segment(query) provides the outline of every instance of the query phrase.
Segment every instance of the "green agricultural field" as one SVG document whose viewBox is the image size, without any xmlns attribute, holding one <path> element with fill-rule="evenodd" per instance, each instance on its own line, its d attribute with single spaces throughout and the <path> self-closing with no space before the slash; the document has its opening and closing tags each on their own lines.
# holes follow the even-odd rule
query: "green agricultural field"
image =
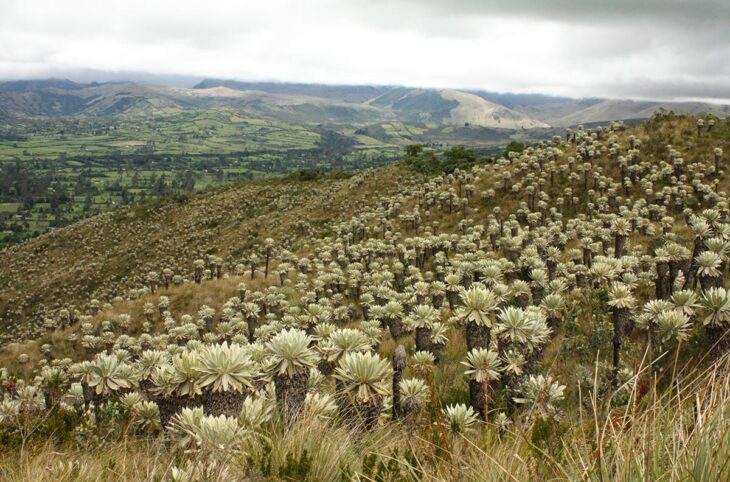
<svg viewBox="0 0 730 482">
<path fill-rule="evenodd" d="M 15 213 L 20 205 L 20 203 L 0 203 L 0 213 Z"/>
<path fill-rule="evenodd" d="M 319 137 L 318 133 L 306 127 L 274 120 L 252 119 L 234 115 L 224 109 L 219 110 L 182 112 L 145 121 L 117 119 L 109 125 L 100 126 L 89 120 L 70 126 L 61 125 L 56 129 L 40 129 L 27 133 L 27 140 L 0 142 L 0 161 L 71 158 L 78 156 L 99 156 L 115 154 L 128 155 L 142 151 L 161 155 L 200 154 L 226 154 L 235 152 L 264 150 L 279 151 L 315 148 Z"/>
<path fill-rule="evenodd" d="M 278 120 L 248 117 L 227 108 L 204 110 L 168 110 L 154 117 L 116 115 L 96 118 L 91 116 L 27 121 L 22 123 L 0 125 L 0 176 L 4 181 L 0 193 L 0 230 L 5 233 L 0 239 L 0 246 L 34 236 L 48 229 L 63 226 L 79 219 L 123 205 L 135 204 L 151 198 L 267 175 L 281 175 L 296 169 L 353 170 L 382 165 L 398 158 L 401 148 L 394 142 L 354 134 L 356 128 L 345 126 L 298 125 Z M 322 132 L 330 132 L 325 140 Z"/>
<path fill-rule="evenodd" d="M 37 118 L 0 126 L 0 230 L 6 233 L 0 240 L 0 247 L 120 206 L 140 203 L 148 199 L 264 176 L 285 174 L 297 170 L 348 171 L 378 167 L 400 159 L 405 145 L 424 142 L 440 152 L 457 145 L 479 147 L 483 156 L 485 145 L 496 149 L 512 140 L 529 141 L 531 133 L 489 129 L 391 121 L 368 125 L 301 124 L 251 116 L 227 106 L 207 109 L 155 109 L 155 115 L 117 114 L 97 117 L 89 115 L 48 119 Z"/>
</svg>

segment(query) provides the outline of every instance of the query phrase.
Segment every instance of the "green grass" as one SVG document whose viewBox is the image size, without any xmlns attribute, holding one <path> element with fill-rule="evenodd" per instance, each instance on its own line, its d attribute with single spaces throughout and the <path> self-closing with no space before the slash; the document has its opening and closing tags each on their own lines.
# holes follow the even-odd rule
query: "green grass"
<svg viewBox="0 0 730 482">
<path fill-rule="evenodd" d="M 0 203 L 0 213 L 15 213 L 20 205 L 20 203 Z"/>
<path fill-rule="evenodd" d="M 283 174 L 300 169 L 349 170 L 377 167 L 401 158 L 403 146 L 416 142 L 435 143 L 441 151 L 451 145 L 486 145 L 505 144 L 518 133 L 503 131 L 498 134 L 478 129 L 463 129 L 440 125 L 393 121 L 371 126 L 295 124 L 278 120 L 250 117 L 229 107 L 201 110 L 161 109 L 148 118 L 121 114 L 104 117 L 83 116 L 68 118 L 26 121 L 0 127 L 0 166 L 20 164 L 37 177 L 50 176 L 74 202 L 61 205 L 66 224 L 91 214 L 113 209 L 122 201 L 121 191 L 125 189 L 135 195 L 134 203 L 143 196 L 154 197 L 157 193 L 149 179 L 164 175 L 169 184 L 190 171 L 198 189 L 246 178 Z M 13 229 L 18 236 L 0 238 L 0 247 L 13 240 L 23 239 L 48 228 L 48 223 L 36 223 L 39 212 L 51 212 L 46 198 L 53 192 L 36 193 L 36 205 L 20 219 L 8 219 L 16 210 L 21 200 L 13 190 L 2 194 L 0 230 Z M 324 128 L 355 140 L 353 149 L 336 154 L 318 145 Z M 96 191 L 77 187 L 82 175 L 89 176 L 89 183 Z M 93 197 L 90 207 L 86 201 L 87 194 Z M 172 192 L 179 192 L 181 188 L 171 187 Z M 48 222 L 56 220 L 55 216 L 49 216 Z"/>
<path fill-rule="evenodd" d="M 68 157 L 111 154 L 115 152 L 122 154 L 133 154 L 149 143 L 154 143 L 153 153 L 164 155 L 181 154 L 221 154 L 252 150 L 274 150 L 313 149 L 320 135 L 308 127 L 273 120 L 253 119 L 233 115 L 226 109 L 219 110 L 182 112 L 148 121 L 139 122 L 135 120 L 115 119 L 104 134 L 98 135 L 99 126 L 90 120 L 60 134 L 58 130 L 50 129 L 29 133 L 26 141 L 0 141 L 0 161 L 43 159 L 57 159 L 63 156 Z"/>
</svg>

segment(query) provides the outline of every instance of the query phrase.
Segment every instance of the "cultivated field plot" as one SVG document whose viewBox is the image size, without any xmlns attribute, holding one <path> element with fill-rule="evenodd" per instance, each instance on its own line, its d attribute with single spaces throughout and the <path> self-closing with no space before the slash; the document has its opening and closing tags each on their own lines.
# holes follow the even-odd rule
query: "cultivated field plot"
<svg viewBox="0 0 730 482">
<path fill-rule="evenodd" d="M 50 122 L 40 127 L 30 126 L 5 126 L 6 136 L 9 131 L 21 131 L 24 140 L 0 141 L 0 161 L 69 158 L 79 156 L 127 155 L 145 152 L 161 155 L 186 154 L 224 154 L 236 152 L 265 150 L 270 151 L 314 148 L 319 137 L 317 133 L 304 127 L 277 121 L 241 117 L 225 109 L 202 111 L 185 111 L 147 120 L 133 117 L 128 119 L 120 118 L 93 120 L 89 119 L 65 122 Z"/>
</svg>

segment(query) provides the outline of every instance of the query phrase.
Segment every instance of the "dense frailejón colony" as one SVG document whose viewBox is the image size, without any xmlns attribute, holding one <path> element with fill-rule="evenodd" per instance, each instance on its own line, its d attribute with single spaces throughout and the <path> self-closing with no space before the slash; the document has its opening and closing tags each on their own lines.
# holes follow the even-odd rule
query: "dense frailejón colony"
<svg viewBox="0 0 730 482">
<path fill-rule="evenodd" d="M 118 312 L 107 320 L 62 309 L 54 321 L 86 360 L 60 359 L 48 348 L 36 367 L 24 367 L 28 378 L 16 381 L 6 369 L 2 377 L 16 384 L 3 395 L 0 425 L 50 411 L 77 411 L 80 417 L 109 417 L 109 405 L 141 433 L 163 432 L 191 451 L 205 451 L 216 447 L 246 451 L 270 430 L 284 430 L 306 414 L 359 433 L 395 423 L 412 431 L 438 431 L 445 446 L 454 434 L 467 434 L 485 422 L 499 432 L 511 424 L 549 423 L 561 417 L 564 400 L 576 391 L 551 368 L 556 359 L 566 357 L 558 345 L 591 322 L 589 304 L 605 312 L 612 336 L 610 364 L 599 368 L 613 391 L 632 391 L 648 373 L 658 369 L 687 345 L 720 361 L 730 347 L 730 296 L 724 287 L 730 253 L 730 213 L 726 193 L 719 188 L 726 179 L 721 146 L 696 151 L 692 145 L 711 135 L 716 121 L 698 122 L 696 130 L 670 145 L 652 147 L 663 156 L 645 156 L 640 133 L 627 135 L 622 124 L 591 130 L 582 128 L 487 166 L 404 184 L 379 202 L 334 225 L 331 237 L 295 235 L 307 242 L 266 240 L 232 263 L 215 256 L 189 259 L 187 268 L 151 267 L 143 287 L 127 295 L 145 301 L 143 321 Z M 201 289 L 232 277 L 237 281 L 229 299 L 219 307 L 202 305 L 194 315 L 174 313 L 171 287 L 198 283 Z M 444 386 L 436 382 L 442 372 L 467 380 L 468 398 L 441 406 Z M 667 129 L 684 120 L 662 115 L 652 120 L 655 130 Z M 693 156 L 684 160 L 680 144 Z"/>
</svg>

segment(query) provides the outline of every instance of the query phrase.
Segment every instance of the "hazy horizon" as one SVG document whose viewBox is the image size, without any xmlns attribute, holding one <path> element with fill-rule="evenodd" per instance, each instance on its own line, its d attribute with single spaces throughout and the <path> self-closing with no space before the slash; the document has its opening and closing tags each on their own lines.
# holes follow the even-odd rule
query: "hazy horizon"
<svg viewBox="0 0 730 482">
<path fill-rule="evenodd" d="M 730 5 L 719 0 L 663 0 L 598 2 L 503 0 L 480 2 L 472 0 L 443 1 L 384 0 L 337 2 L 332 0 L 245 2 L 212 1 L 202 4 L 186 0 L 147 2 L 132 0 L 122 5 L 103 5 L 90 1 L 10 0 L 0 5 L 0 79 L 74 78 L 74 72 L 96 72 L 116 81 L 132 72 L 152 80 L 166 77 L 179 87 L 182 79 L 220 78 L 254 82 L 313 83 L 333 85 L 395 85 L 548 95 L 576 98 L 612 98 L 644 100 L 730 102 L 730 42 L 725 20 L 730 17 Z"/>
<path fill-rule="evenodd" d="M 673 98 L 622 96 L 579 96 L 548 94 L 537 92 L 499 91 L 475 88 L 451 87 L 432 87 L 391 83 L 345 83 L 303 82 L 295 80 L 222 78 L 202 75 L 198 76 L 188 75 L 170 75 L 141 72 L 126 71 L 122 72 L 107 72 L 97 71 L 93 74 L 85 72 L 70 71 L 68 72 L 49 72 L 45 75 L 34 77 L 6 78 L 0 77 L 0 82 L 51 80 L 67 80 L 81 84 L 88 84 L 123 83 L 127 82 L 147 85 L 180 88 L 192 88 L 199 83 L 209 79 L 247 83 L 256 83 L 318 85 L 337 87 L 347 86 L 358 87 L 393 87 L 456 90 L 471 92 L 483 92 L 498 95 L 528 96 L 533 95 L 557 99 L 589 100 L 594 99 L 623 100 L 641 102 L 692 103 L 697 102 L 718 105 L 730 105 L 730 98 L 725 99 L 703 98 Z"/>
</svg>

